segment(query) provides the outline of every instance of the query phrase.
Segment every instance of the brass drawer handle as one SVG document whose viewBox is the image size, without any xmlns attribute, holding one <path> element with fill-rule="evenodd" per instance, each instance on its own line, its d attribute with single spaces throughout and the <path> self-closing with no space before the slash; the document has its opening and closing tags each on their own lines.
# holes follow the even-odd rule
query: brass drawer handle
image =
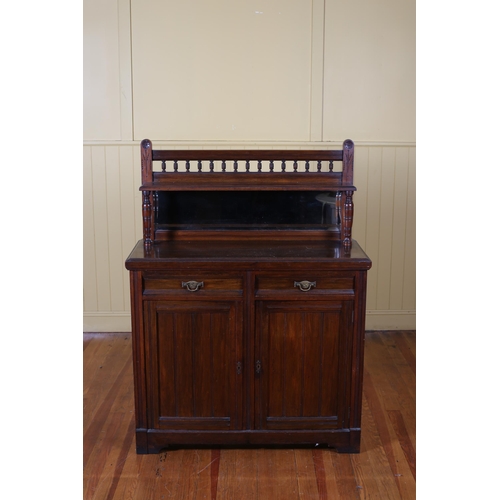
<svg viewBox="0 0 500 500">
<path fill-rule="evenodd" d="M 312 289 L 310 288 L 316 287 L 316 282 L 305 281 L 301 281 L 299 282 L 295 281 L 294 283 L 294 287 L 298 287 L 301 291 L 307 292 L 308 291 Z"/>
<path fill-rule="evenodd" d="M 186 282 L 181 282 L 182 288 L 186 288 L 187 290 L 191 292 L 195 292 L 197 291 L 204 286 L 204 282 L 190 281 Z"/>
</svg>

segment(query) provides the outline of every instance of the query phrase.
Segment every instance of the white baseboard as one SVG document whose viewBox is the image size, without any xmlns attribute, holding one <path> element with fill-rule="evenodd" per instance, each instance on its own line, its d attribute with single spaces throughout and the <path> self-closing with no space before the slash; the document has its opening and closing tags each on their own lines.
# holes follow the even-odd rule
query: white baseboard
<svg viewBox="0 0 500 500">
<path fill-rule="evenodd" d="M 366 330 L 416 330 L 416 311 L 411 311 L 376 310 L 372 311 L 368 310 L 366 316 Z M 131 332 L 131 322 L 130 313 L 96 312 L 84 313 L 83 324 L 83 332 Z"/>
<path fill-rule="evenodd" d="M 365 329 L 368 330 L 416 330 L 416 311 L 406 310 L 408 311 L 378 310 L 367 310 L 366 316 Z"/>
<path fill-rule="evenodd" d="M 115 332 L 131 332 L 131 318 L 130 313 L 126 312 L 115 313 L 113 312 L 90 312 L 88 313 L 84 313 L 83 322 L 83 332 L 88 333 L 92 332 L 96 333 Z"/>
</svg>

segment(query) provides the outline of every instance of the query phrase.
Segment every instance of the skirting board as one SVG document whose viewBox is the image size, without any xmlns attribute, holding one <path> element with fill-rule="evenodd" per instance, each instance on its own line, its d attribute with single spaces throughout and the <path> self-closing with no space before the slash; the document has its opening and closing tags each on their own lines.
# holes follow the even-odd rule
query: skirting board
<svg viewBox="0 0 500 500">
<path fill-rule="evenodd" d="M 90 312 L 88 313 L 84 313 L 83 318 L 83 333 L 90 333 L 121 332 L 131 332 L 131 317 L 129 312 L 122 312 L 118 313 L 108 312 Z"/>
<path fill-rule="evenodd" d="M 372 311 L 368 310 L 366 316 L 366 330 L 416 330 L 416 311 L 403 311 L 381 310 Z M 109 312 L 91 312 L 89 313 L 84 313 L 83 322 L 83 331 L 87 333 L 94 332 L 131 332 L 131 322 L 130 313 L 124 312 L 117 313 Z"/>
<path fill-rule="evenodd" d="M 365 329 L 368 330 L 416 330 L 416 311 L 411 311 L 375 310 L 367 310 L 366 314 Z"/>
</svg>

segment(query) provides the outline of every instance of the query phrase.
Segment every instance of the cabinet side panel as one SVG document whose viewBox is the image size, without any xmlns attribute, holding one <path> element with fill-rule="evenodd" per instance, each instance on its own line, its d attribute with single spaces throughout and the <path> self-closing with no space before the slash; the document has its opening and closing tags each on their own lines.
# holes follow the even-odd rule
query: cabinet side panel
<svg viewBox="0 0 500 500">
<path fill-rule="evenodd" d="M 136 428 L 147 428 L 147 415 L 145 369 L 145 365 L 144 361 L 145 353 L 142 300 L 142 280 L 140 272 L 130 271 L 130 287 L 131 305 L 133 352 L 134 387 L 135 403 Z"/>
<path fill-rule="evenodd" d="M 365 329 L 366 296 L 367 292 L 366 286 L 367 276 L 367 272 L 360 272 L 356 279 L 357 295 L 355 323 L 353 332 L 352 355 L 352 375 L 351 398 L 351 412 L 349 424 L 351 428 L 361 428 L 362 396 L 364 361 Z"/>
</svg>

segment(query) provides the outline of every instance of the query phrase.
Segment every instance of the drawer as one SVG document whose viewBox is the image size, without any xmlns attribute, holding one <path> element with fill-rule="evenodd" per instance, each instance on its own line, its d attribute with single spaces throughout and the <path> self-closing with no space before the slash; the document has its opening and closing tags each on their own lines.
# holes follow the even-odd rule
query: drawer
<svg viewBox="0 0 500 500">
<path fill-rule="evenodd" d="M 354 275 L 347 273 L 323 273 L 316 271 L 297 271 L 295 272 L 258 274 L 255 278 L 255 289 L 256 295 L 275 294 L 287 294 L 299 296 L 330 294 L 328 293 L 354 294 Z"/>
<path fill-rule="evenodd" d="M 162 293 L 195 296 L 228 292 L 241 294 L 243 289 L 243 277 L 241 276 L 218 274 L 208 274 L 205 272 L 200 273 L 191 271 L 179 273 L 144 272 L 143 276 L 143 289 L 145 294 Z"/>
</svg>

